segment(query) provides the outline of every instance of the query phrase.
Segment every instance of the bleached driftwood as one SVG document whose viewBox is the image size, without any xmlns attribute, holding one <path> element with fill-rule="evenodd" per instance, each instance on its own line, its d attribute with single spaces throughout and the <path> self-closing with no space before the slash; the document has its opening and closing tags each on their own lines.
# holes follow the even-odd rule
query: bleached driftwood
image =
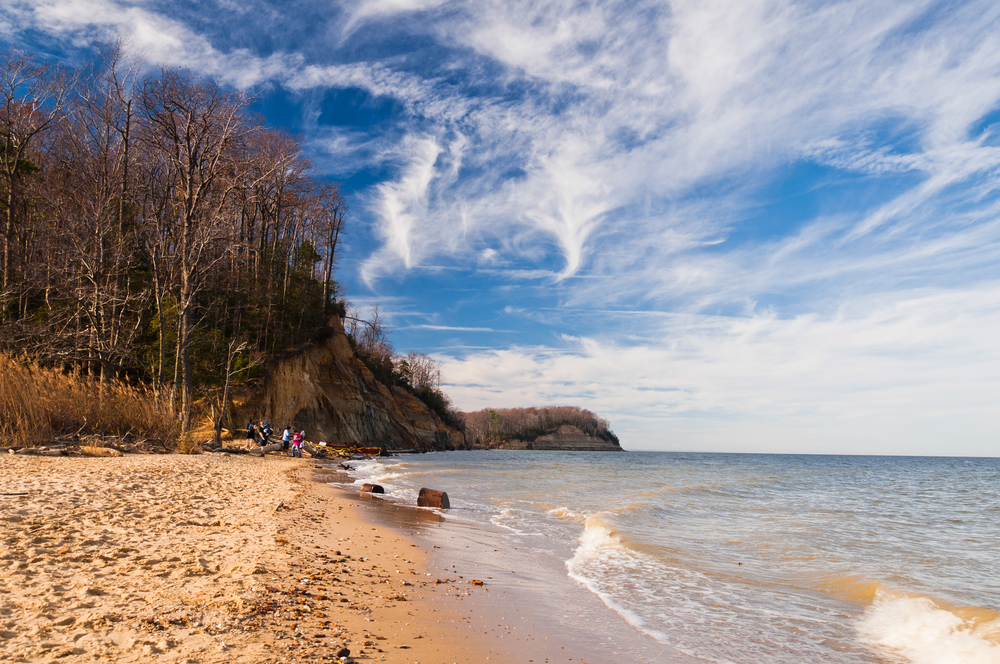
<svg viewBox="0 0 1000 664">
<path fill-rule="evenodd" d="M 68 453 L 63 449 L 35 448 L 23 448 L 14 452 L 17 455 L 57 456 L 64 456 Z"/>
</svg>

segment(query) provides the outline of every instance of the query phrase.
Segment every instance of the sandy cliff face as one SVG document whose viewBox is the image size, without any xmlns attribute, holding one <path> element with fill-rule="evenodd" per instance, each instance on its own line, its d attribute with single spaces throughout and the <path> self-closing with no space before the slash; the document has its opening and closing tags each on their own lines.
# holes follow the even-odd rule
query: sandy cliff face
<svg viewBox="0 0 1000 664">
<path fill-rule="evenodd" d="M 333 317 L 328 337 L 272 361 L 263 380 L 235 395 L 234 401 L 242 401 L 233 408 L 238 426 L 249 420 L 268 420 L 276 432 L 289 425 L 305 431 L 307 439 L 360 446 L 381 446 L 391 449 L 414 449 L 423 451 L 466 447 L 464 434 L 444 424 L 437 415 L 422 402 L 400 387 L 389 388 L 380 383 L 353 353 L 339 318 Z"/>
<path fill-rule="evenodd" d="M 567 451 L 621 451 L 621 447 L 613 442 L 606 441 L 587 434 L 576 427 L 569 425 L 561 425 L 555 432 L 538 437 L 535 441 L 529 442 L 513 440 L 504 442 L 501 447 L 505 449 L 562 450 Z"/>
</svg>

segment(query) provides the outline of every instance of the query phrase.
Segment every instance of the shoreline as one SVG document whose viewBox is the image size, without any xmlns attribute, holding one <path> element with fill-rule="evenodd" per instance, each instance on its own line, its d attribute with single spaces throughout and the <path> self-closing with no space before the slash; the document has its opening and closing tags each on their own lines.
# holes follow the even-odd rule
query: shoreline
<svg viewBox="0 0 1000 664">
<path fill-rule="evenodd" d="M 203 455 L 128 455 L 121 457 L 40 457 L 0 455 L 0 474 L 5 480 L 0 503 L 0 647 L 11 662 L 255 662 L 340 661 L 336 653 L 347 647 L 354 662 L 505 664 L 512 662 L 597 664 L 639 654 L 633 661 L 650 661 L 635 649 L 617 648 L 613 622 L 599 643 L 574 627 L 583 603 L 597 606 L 590 619 L 603 627 L 608 611 L 595 596 L 563 578 L 558 589 L 516 552 L 488 551 L 498 541 L 483 529 L 455 527 L 460 517 L 353 493 L 347 473 L 321 460 L 207 454 Z M 535 602 L 541 594 L 551 595 L 544 604 Z"/>
<path fill-rule="evenodd" d="M 397 502 L 383 495 L 358 497 L 356 483 L 333 487 L 349 498 L 371 505 L 373 509 L 362 510 L 361 516 L 380 526 L 391 528 L 398 534 L 422 545 L 432 577 L 458 582 L 432 586 L 423 600 L 453 621 L 453 633 L 464 639 L 476 635 L 491 644 L 503 661 L 596 664 L 622 661 L 692 663 L 693 659 L 658 642 L 634 627 L 590 590 L 567 575 L 564 556 L 538 555 L 537 548 L 521 546 L 499 527 L 470 518 L 456 504 L 462 497 L 450 494 L 453 509 L 440 511 Z M 481 592 L 468 592 L 470 578 L 485 582 Z"/>
</svg>

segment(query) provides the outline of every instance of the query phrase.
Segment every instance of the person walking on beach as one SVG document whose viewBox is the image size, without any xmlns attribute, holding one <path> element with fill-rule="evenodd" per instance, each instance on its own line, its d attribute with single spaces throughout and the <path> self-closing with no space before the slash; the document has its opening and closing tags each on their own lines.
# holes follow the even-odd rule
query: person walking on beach
<svg viewBox="0 0 1000 664">
<path fill-rule="evenodd" d="M 262 457 L 265 453 L 265 448 L 267 444 L 267 435 L 266 431 L 264 427 L 264 423 L 263 421 L 258 424 L 257 429 L 258 435 L 259 437 L 260 453 Z"/>
<path fill-rule="evenodd" d="M 283 447 L 283 451 L 288 452 L 291 440 L 291 431 L 290 426 L 285 426 L 282 437 Z"/>
<path fill-rule="evenodd" d="M 249 420 L 246 429 L 246 439 L 249 441 L 253 441 L 255 438 L 255 429 L 254 422 L 251 420 Z"/>
<path fill-rule="evenodd" d="M 292 456 L 295 457 L 302 458 L 301 448 L 303 441 L 304 432 L 296 431 L 292 437 L 292 441 L 291 445 L 292 449 Z"/>
</svg>

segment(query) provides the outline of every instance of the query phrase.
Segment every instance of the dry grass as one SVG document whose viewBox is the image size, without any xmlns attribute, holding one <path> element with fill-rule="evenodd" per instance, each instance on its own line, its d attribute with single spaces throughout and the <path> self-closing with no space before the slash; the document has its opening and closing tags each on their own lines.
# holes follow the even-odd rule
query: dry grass
<svg viewBox="0 0 1000 664">
<path fill-rule="evenodd" d="M 130 386 L 119 382 L 100 383 L 78 375 L 69 375 L 57 370 L 44 368 L 31 361 L 19 362 L 0 353 L 0 442 L 7 445 L 30 445 L 50 440 L 55 436 L 78 432 L 91 434 L 124 436 L 130 434 L 136 437 L 161 441 L 171 448 L 179 436 L 179 424 L 173 413 L 167 393 Z"/>
</svg>

